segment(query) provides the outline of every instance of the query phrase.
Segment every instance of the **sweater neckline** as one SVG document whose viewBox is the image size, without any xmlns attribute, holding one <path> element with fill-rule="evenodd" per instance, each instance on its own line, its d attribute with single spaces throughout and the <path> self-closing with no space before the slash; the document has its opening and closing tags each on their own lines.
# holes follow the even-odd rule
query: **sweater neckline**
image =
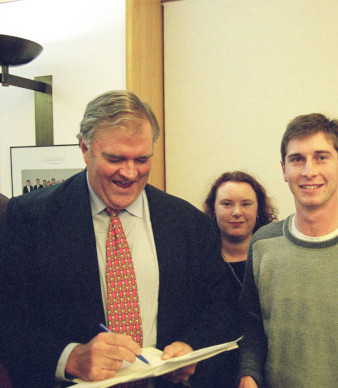
<svg viewBox="0 0 338 388">
<path fill-rule="evenodd" d="M 296 245 L 308 248 L 314 249 L 318 249 L 327 248 L 333 246 L 338 243 L 338 236 L 335 236 L 326 240 L 320 241 L 309 241 L 298 238 L 295 234 L 292 233 L 292 222 L 294 215 L 295 214 L 292 214 L 285 219 L 283 226 L 283 232 L 286 237 L 292 242 Z"/>
</svg>

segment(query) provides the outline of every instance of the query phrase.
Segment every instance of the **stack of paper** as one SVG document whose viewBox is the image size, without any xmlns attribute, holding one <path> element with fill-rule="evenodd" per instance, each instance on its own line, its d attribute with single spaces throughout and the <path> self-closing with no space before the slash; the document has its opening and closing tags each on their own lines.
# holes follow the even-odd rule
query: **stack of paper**
<svg viewBox="0 0 338 388">
<path fill-rule="evenodd" d="M 237 342 L 241 339 L 240 338 L 235 341 L 218 345 L 212 346 L 202 349 L 197 350 L 188 354 L 167 360 L 161 360 L 162 351 L 151 347 L 142 349 L 142 355 L 150 362 L 151 366 L 144 363 L 138 359 L 133 363 L 124 362 L 121 368 L 119 369 L 114 377 L 104 380 L 92 382 L 86 382 L 79 379 L 74 379 L 74 382 L 79 383 L 73 387 L 80 388 L 103 388 L 122 383 L 154 377 L 162 375 L 183 367 L 203 360 L 214 356 L 220 353 L 238 348 Z"/>
</svg>

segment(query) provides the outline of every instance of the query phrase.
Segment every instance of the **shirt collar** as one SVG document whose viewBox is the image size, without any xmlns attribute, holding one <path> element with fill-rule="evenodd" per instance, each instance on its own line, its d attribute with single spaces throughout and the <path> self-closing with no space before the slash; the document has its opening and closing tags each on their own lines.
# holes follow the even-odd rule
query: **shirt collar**
<svg viewBox="0 0 338 388">
<path fill-rule="evenodd" d="M 88 172 L 87 175 L 87 183 L 89 191 L 91 206 L 92 215 L 93 217 L 101 212 L 106 209 L 107 205 L 98 197 L 91 187 L 88 178 Z M 141 193 L 133 203 L 126 208 L 121 211 L 126 211 L 132 215 L 141 218 L 143 217 L 143 206 L 144 202 L 143 197 L 145 194 L 145 193 L 144 189 Z"/>
</svg>

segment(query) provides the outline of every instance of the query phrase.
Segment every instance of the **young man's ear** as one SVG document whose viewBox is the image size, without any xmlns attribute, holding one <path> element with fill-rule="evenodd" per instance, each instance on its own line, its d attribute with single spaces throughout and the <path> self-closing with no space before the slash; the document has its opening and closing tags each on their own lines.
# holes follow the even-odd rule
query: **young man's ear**
<svg viewBox="0 0 338 388">
<path fill-rule="evenodd" d="M 280 161 L 280 162 L 282 169 L 284 180 L 286 182 L 288 182 L 288 180 L 286 176 L 285 170 L 285 166 L 283 162 L 284 161 Z"/>
</svg>

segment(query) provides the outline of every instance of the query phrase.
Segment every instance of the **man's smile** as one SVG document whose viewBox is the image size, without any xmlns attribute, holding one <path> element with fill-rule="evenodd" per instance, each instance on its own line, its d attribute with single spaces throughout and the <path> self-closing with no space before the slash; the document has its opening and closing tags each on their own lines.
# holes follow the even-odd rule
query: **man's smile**
<svg viewBox="0 0 338 388">
<path fill-rule="evenodd" d="M 315 189 L 319 188 L 323 186 L 323 184 L 314 184 L 312 185 L 301 185 L 299 186 L 303 189 L 307 189 L 309 190 L 311 189 Z"/>
<path fill-rule="evenodd" d="M 121 188 L 129 188 L 136 182 L 134 181 L 120 181 L 112 180 L 112 182 L 116 185 Z"/>
</svg>

